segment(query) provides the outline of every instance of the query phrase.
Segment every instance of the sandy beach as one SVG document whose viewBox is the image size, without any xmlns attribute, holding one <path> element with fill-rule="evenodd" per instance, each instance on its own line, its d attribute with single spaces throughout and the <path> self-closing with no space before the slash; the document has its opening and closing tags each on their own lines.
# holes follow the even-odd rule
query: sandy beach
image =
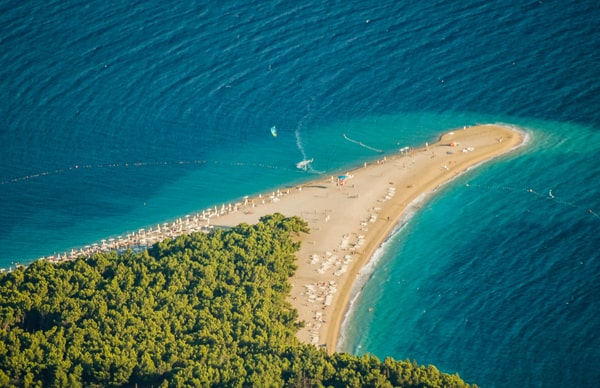
<svg viewBox="0 0 600 388">
<path fill-rule="evenodd" d="M 264 215 L 278 212 L 288 216 L 299 216 L 308 222 L 311 232 L 301 237 L 302 246 L 298 254 L 298 269 L 292 280 L 291 303 L 299 312 L 299 318 L 307 323 L 298 335 L 301 341 L 319 346 L 325 346 L 330 353 L 336 350 L 341 325 L 347 310 L 351 290 L 357 274 L 392 231 L 411 203 L 474 166 L 510 151 L 522 143 L 525 137 L 517 130 L 498 125 L 479 125 L 450 131 L 433 144 L 423 143 L 422 147 L 397 153 L 351 171 L 340 171 L 337 175 L 324 177 L 297 187 L 285 188 L 253 198 L 246 198 L 235 206 L 237 210 L 210 220 L 213 226 L 232 226 L 243 222 L 254 223 Z"/>
</svg>

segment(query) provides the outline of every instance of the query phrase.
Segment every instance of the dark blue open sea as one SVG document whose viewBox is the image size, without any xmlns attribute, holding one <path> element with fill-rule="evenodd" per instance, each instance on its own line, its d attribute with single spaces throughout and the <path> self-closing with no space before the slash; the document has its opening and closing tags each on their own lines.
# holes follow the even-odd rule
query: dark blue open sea
<svg viewBox="0 0 600 388">
<path fill-rule="evenodd" d="M 504 123 L 525 129 L 531 139 L 526 147 L 461 176 L 424 203 L 386 243 L 358 287 L 340 346 L 345 351 L 431 363 L 483 387 L 592 387 L 600 380 L 600 155 L 600 4 L 597 0 L 481 1 L 204 1 L 0 0 L 0 267 L 5 268 L 174 219 L 195 211 L 356 166 L 379 155 L 344 139 L 343 134 L 390 153 L 402 145 L 421 145 L 450 129 L 478 123 Z M 313 168 L 305 172 L 295 168 L 295 162 L 314 157 Z M 279 129 L 279 137 L 270 136 L 273 124 Z"/>
</svg>

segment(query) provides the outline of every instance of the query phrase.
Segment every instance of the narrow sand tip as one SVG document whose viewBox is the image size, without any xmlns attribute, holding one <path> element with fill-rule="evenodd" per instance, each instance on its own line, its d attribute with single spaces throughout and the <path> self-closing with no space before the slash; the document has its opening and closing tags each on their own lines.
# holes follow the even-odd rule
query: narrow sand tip
<svg viewBox="0 0 600 388">
<path fill-rule="evenodd" d="M 438 142 L 382 158 L 361 168 L 342 172 L 351 177 L 343 181 L 330 177 L 310 182 L 299 188 L 278 192 L 277 196 L 255 198 L 244 202 L 244 208 L 219 217 L 218 224 L 232 226 L 242 222 L 253 223 L 266 214 L 278 212 L 288 216 L 299 216 L 308 222 L 311 232 L 301 237 L 302 246 L 298 254 L 298 270 L 291 280 L 292 286 L 290 301 L 298 310 L 300 319 L 306 323 L 297 335 L 301 341 L 324 347 L 331 352 L 336 351 L 342 323 L 348 310 L 354 282 L 362 269 L 397 226 L 411 204 L 428 199 L 437 188 L 476 166 L 525 144 L 529 137 L 525 131 L 505 125 L 495 124 L 484 124 L 451 130 L 440 137 Z"/>
</svg>

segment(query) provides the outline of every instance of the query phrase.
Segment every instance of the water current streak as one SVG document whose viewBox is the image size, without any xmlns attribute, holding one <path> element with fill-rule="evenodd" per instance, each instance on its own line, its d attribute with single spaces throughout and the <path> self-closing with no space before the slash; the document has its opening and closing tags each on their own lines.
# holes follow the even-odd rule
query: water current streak
<svg viewBox="0 0 600 388">
<path fill-rule="evenodd" d="M 343 135 L 346 140 L 359 145 L 367 149 L 374 151 L 374 152 L 383 153 L 383 150 L 372 147 L 367 145 L 362 142 L 354 140 L 350 138 L 345 134 L 343 134 Z"/>
</svg>

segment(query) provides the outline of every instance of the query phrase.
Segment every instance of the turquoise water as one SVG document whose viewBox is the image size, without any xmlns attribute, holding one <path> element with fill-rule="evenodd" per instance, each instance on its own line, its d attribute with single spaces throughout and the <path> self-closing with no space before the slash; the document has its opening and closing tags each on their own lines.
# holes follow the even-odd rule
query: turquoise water
<svg viewBox="0 0 600 388">
<path fill-rule="evenodd" d="M 581 372 L 600 349 L 597 337 L 600 324 L 596 318 L 599 309 L 597 276 L 600 266 L 597 236 L 600 232 L 600 214 L 589 210 L 598 208 L 598 194 L 591 190 L 587 173 L 577 173 L 585 159 L 592 160 L 600 150 L 600 137 L 597 132 L 574 125 L 536 123 L 538 129 L 530 128 L 531 144 L 491 164 L 481 166 L 452 182 L 422 206 L 379 252 L 376 265 L 363 274 L 363 281 L 356 285 L 353 305 L 344 330 L 343 350 L 361 354 L 368 352 L 383 357 L 389 354 L 435 364 L 444 370 L 459 372 L 467 380 L 480 382 L 485 386 L 555 386 L 558 380 L 566 385 L 594 386 L 598 376 L 598 371 Z"/>
<path fill-rule="evenodd" d="M 118 3 L 65 1 L 0 1 L 0 198 L 0 269 L 170 220 L 212 206 L 344 170 L 381 155 L 345 140 L 343 134 L 388 153 L 406 145 L 421 145 L 449 129 L 477 123 L 498 122 L 522 127 L 532 136 L 529 146 L 460 177 L 426 202 L 389 241 L 357 299 L 348 320 L 342 348 L 352 352 L 416 359 L 485 386 L 592 386 L 600 377 L 592 362 L 600 356 L 598 306 L 600 183 L 600 93 L 599 6 L 593 1 L 511 3 L 498 1 L 346 2 L 169 2 Z M 296 162 L 314 157 L 313 170 L 299 171 Z M 277 139 L 269 133 L 274 124 L 279 129 Z"/>
</svg>

